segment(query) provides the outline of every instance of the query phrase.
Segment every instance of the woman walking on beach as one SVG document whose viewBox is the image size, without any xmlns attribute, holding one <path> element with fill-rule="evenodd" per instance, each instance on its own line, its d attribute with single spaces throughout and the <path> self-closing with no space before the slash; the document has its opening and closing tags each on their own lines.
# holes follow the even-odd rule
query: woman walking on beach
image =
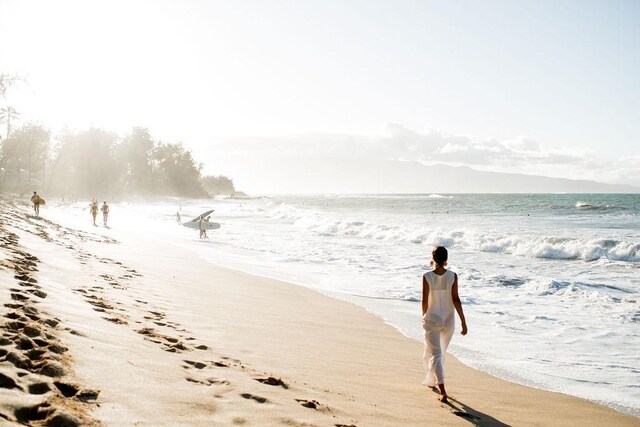
<svg viewBox="0 0 640 427">
<path fill-rule="evenodd" d="M 458 292 L 458 283 L 457 274 L 445 268 L 448 258 L 448 253 L 446 247 L 438 246 L 432 252 L 432 264 L 435 268 L 422 276 L 422 320 L 425 333 L 424 362 L 426 373 L 426 378 L 423 384 L 433 388 L 438 387 L 440 393 L 439 400 L 443 402 L 448 401 L 444 383 L 444 362 L 446 351 L 454 332 L 455 326 L 454 308 L 459 315 L 462 325 L 461 335 L 467 335 L 467 326 Z"/>
</svg>

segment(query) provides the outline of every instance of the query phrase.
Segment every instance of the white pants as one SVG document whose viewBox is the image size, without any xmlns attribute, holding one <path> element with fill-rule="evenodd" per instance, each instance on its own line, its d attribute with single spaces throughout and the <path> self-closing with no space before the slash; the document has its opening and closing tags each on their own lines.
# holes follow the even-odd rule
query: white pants
<svg viewBox="0 0 640 427">
<path fill-rule="evenodd" d="M 426 378 L 423 384 L 432 387 L 438 384 L 444 384 L 444 364 L 447 348 L 452 338 L 454 331 L 454 324 L 442 327 L 433 325 L 425 326 L 423 363 L 426 371 Z"/>
</svg>

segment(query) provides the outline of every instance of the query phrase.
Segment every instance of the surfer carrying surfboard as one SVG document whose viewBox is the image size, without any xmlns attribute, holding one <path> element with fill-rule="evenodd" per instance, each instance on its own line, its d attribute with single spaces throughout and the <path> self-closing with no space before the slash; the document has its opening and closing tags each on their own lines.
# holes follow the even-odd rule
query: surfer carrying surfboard
<svg viewBox="0 0 640 427">
<path fill-rule="evenodd" d="M 33 205 L 35 216 L 39 216 L 40 203 L 41 204 L 43 204 L 44 200 L 40 198 L 40 197 L 35 190 L 31 198 L 31 203 L 32 201 Z"/>
<path fill-rule="evenodd" d="M 207 238 L 207 235 L 205 227 L 204 227 L 203 223 L 208 221 L 204 216 L 200 216 L 199 222 L 200 238 Z"/>
<path fill-rule="evenodd" d="M 219 229 L 222 226 L 219 223 L 210 221 L 210 214 L 215 211 L 209 210 L 205 212 L 189 221 L 182 223 L 182 225 L 188 228 L 197 229 L 200 231 L 200 238 L 207 238 L 207 231 Z"/>
</svg>

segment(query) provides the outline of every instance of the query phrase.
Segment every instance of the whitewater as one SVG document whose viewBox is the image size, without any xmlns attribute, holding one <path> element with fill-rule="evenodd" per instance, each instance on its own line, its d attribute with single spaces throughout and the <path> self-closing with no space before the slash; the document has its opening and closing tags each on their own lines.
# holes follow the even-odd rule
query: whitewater
<svg viewBox="0 0 640 427">
<path fill-rule="evenodd" d="M 121 212 L 161 224 L 153 228 L 158 238 L 196 252 L 213 263 L 296 283 L 365 307 L 411 338 L 422 341 L 420 315 L 421 275 L 428 270 L 432 246 L 443 245 L 449 249 L 449 267 L 459 275 L 460 293 L 469 327 L 469 335 L 455 334 L 449 350 L 466 364 L 499 377 L 538 388 L 576 395 L 640 417 L 640 195 L 553 194 L 539 195 L 418 194 L 414 195 L 342 195 L 271 196 L 244 200 L 184 201 L 154 205 L 118 204 L 112 217 Z M 194 231 L 174 224 L 177 210 L 185 220 L 207 209 L 215 209 L 212 219 L 223 225 L 202 242 Z"/>
</svg>

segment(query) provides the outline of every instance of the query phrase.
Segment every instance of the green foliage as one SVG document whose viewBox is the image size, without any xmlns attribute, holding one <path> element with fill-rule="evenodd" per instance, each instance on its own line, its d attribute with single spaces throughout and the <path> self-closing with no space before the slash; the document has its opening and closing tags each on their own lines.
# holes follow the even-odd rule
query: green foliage
<svg viewBox="0 0 640 427">
<path fill-rule="evenodd" d="M 162 143 L 154 141 L 146 128 L 135 128 L 122 138 L 111 132 L 96 127 L 77 132 L 65 131 L 56 136 L 57 144 L 51 150 L 49 130 L 38 124 L 30 123 L 12 131 L 11 137 L 0 143 L 0 189 L 21 192 L 39 191 L 69 196 L 73 199 L 82 198 L 116 198 L 125 194 L 151 196 L 206 197 L 207 193 L 203 187 L 203 182 L 208 183 L 209 187 L 220 189 L 214 193 L 233 194 L 233 182 L 225 177 L 208 177 L 203 181 L 200 173 L 202 165 L 195 162 L 190 151 L 186 150 L 181 143 Z"/>
<path fill-rule="evenodd" d="M 233 180 L 225 176 L 219 175 L 221 176 L 204 176 L 201 180 L 202 186 L 209 194 L 216 195 L 234 195 L 236 192 Z"/>
<path fill-rule="evenodd" d="M 124 194 L 149 196 L 153 195 L 166 196 L 197 197 L 207 196 L 200 183 L 200 165 L 196 164 L 190 152 L 179 143 L 156 143 L 146 128 L 135 128 L 120 140 L 115 134 L 99 129 L 92 128 L 78 133 L 66 132 L 59 135 L 54 160 L 51 166 L 50 178 L 51 186 L 46 190 L 61 194 L 69 193 L 73 197 L 118 197 Z"/>
<path fill-rule="evenodd" d="M 13 131 L 10 137 L 2 141 L 1 147 L 0 164 L 1 169 L 0 179 L 2 183 L 2 188 L 22 193 L 32 191 L 31 187 L 35 185 L 41 186 L 45 176 L 45 165 L 50 155 L 50 131 L 41 124 L 28 123 Z"/>
<path fill-rule="evenodd" d="M 7 106 L 0 108 L 0 123 L 6 124 L 6 138 L 10 138 L 12 127 L 12 123 L 19 118 L 20 114 L 11 106 Z"/>
<path fill-rule="evenodd" d="M 160 187 L 165 192 L 171 195 L 193 197 L 202 197 L 206 195 L 200 183 L 200 172 L 202 165 L 196 165 L 190 152 L 184 149 L 181 143 L 171 143 L 167 144 L 161 143 L 156 146 L 154 153 L 154 158 L 158 176 L 160 180 Z"/>
<path fill-rule="evenodd" d="M 62 192 L 70 192 L 80 195 L 89 195 L 93 194 L 106 195 L 118 194 L 121 187 L 121 181 L 123 168 L 115 156 L 118 139 L 115 134 L 98 128 L 92 128 L 78 133 L 66 132 L 59 136 L 59 143 L 57 147 L 57 153 L 51 171 L 51 180 L 52 186 L 48 189 L 53 189 Z"/>
<path fill-rule="evenodd" d="M 8 139 L 11 133 L 12 124 L 20 115 L 14 108 L 8 105 L 4 105 L 0 110 L 0 123 L 4 123 L 6 126 L 6 132 L 5 137 Z M 25 82 L 23 78 L 17 75 L 0 74 L 0 99 L 4 99 L 9 88 L 18 82 L 22 81 Z"/>
<path fill-rule="evenodd" d="M 9 87 L 13 86 L 17 82 L 23 80 L 23 78 L 17 75 L 0 74 L 0 97 L 4 98 Z"/>
<path fill-rule="evenodd" d="M 146 128 L 135 127 L 129 135 L 125 136 L 119 147 L 118 153 L 118 157 L 123 164 L 126 165 L 126 172 L 124 182 L 126 191 L 136 194 L 151 194 L 156 186 L 156 177 L 154 173 L 154 152 L 156 144 Z"/>
</svg>

